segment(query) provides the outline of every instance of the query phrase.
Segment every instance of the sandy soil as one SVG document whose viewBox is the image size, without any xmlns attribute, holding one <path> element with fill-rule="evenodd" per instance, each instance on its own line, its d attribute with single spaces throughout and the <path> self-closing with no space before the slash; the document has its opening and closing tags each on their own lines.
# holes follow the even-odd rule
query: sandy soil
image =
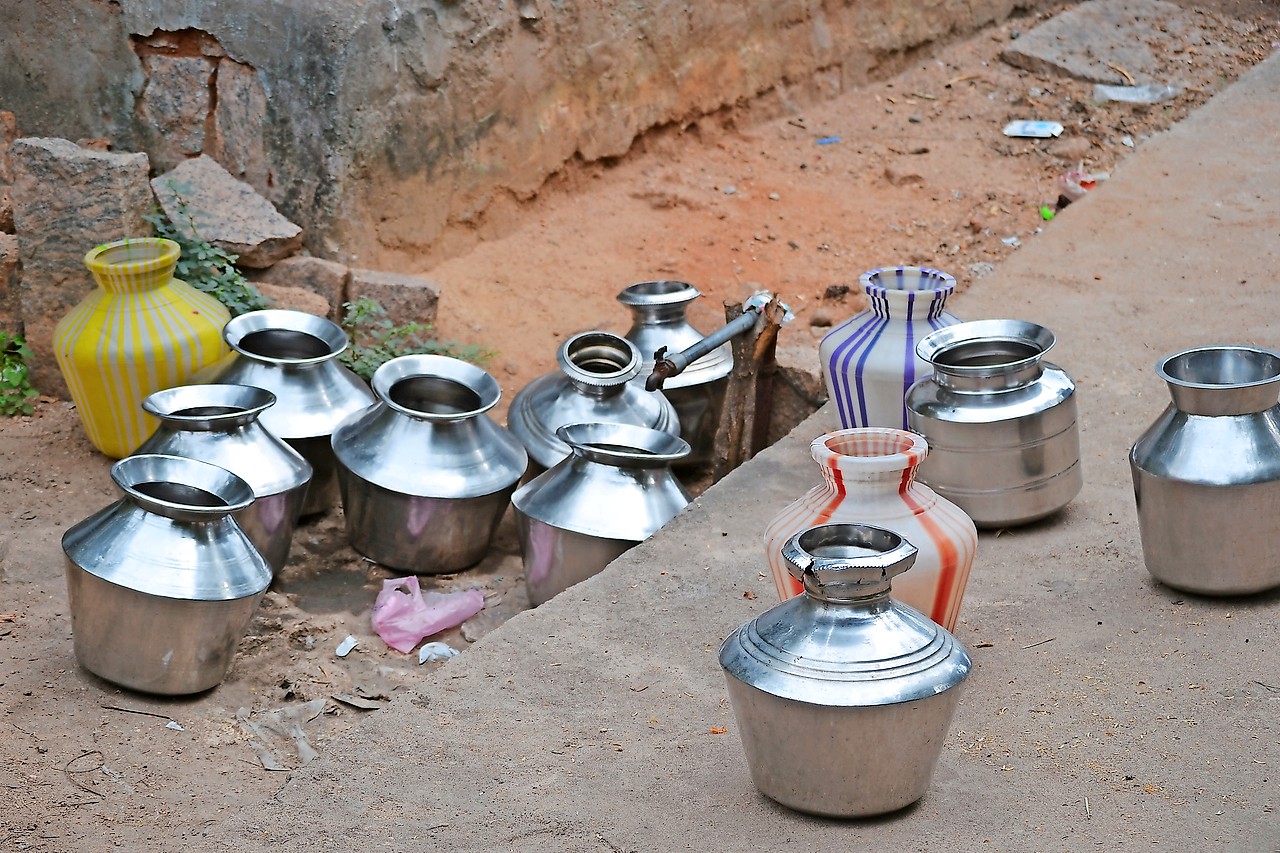
<svg viewBox="0 0 1280 853">
<path fill-rule="evenodd" d="M 520 228 L 426 271 L 444 286 L 439 332 L 498 351 L 491 366 L 509 399 L 529 380 L 553 368 L 555 349 L 565 336 L 591 327 L 624 331 L 631 320 L 613 298 L 624 285 L 656 277 L 691 281 L 705 293 L 689 314 L 706 331 L 723 321 L 723 303 L 762 288 L 778 291 L 799 316 L 784 332 L 783 345 L 813 349 L 828 326 L 861 308 L 857 274 L 887 263 L 921 263 L 953 272 L 962 288 L 981 287 L 982 274 L 1054 223 L 1041 218 L 1040 207 L 1056 203 L 1058 176 L 1072 166 L 1103 173 L 1272 51 L 1280 39 L 1275 5 L 1225 1 L 1195 15 L 1210 38 L 1164 58 L 1166 77 L 1187 87 L 1176 100 L 1151 107 L 1093 103 L 1090 84 L 1021 72 L 998 61 L 999 48 L 1037 21 L 1019 18 L 966 41 L 919 52 L 893 77 L 825 103 L 774 116 L 744 107 L 647 137 L 622 161 L 570 169 L 518 213 Z M 0 421 L 0 777 L 9 801 L 0 812 L 0 849 L 97 850 L 99 838 L 156 850 L 162 839 L 199 838 L 240 803 L 272 796 L 286 774 L 265 770 L 237 713 L 257 722 L 269 711 L 322 699 L 324 712 L 301 725 L 311 746 L 321 751 L 370 712 L 331 698 L 340 693 L 376 702 L 395 689 L 416 695 L 421 672 L 415 658 L 387 649 L 369 627 L 368 612 L 385 572 L 347 547 L 340 512 L 306 525 L 297 532 L 290 564 L 267 595 L 225 683 L 205 695 L 171 701 L 122 691 L 79 669 L 73 655 L 59 539 L 64 529 L 117 498 L 104 459 L 91 450 L 68 403 L 42 399 L 35 416 Z M 439 637 L 460 648 L 527 607 L 515 538 L 508 523 L 480 568 L 425 584 L 439 590 L 483 586 L 489 606 L 480 617 Z M 1068 127 L 1060 140 L 1006 139 L 999 128 L 1017 118 L 1054 119 Z M 286 768 L 300 762 L 294 742 L 264 735 L 264 744 Z M 348 633 L 360 639 L 355 652 L 338 659 L 333 650 Z"/>
</svg>

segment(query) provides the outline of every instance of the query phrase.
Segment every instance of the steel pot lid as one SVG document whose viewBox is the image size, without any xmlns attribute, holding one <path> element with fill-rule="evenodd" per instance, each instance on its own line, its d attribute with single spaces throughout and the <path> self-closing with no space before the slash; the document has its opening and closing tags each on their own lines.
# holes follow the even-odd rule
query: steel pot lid
<svg viewBox="0 0 1280 853">
<path fill-rule="evenodd" d="M 219 466 L 193 459 L 160 454 L 138 454 L 113 464 L 110 475 L 126 496 L 67 530 L 61 542 L 67 557 L 81 569 L 115 585 L 164 598 L 205 601 L 237 600 L 263 591 L 272 577 L 270 566 L 229 516 L 252 505 L 255 497 L 248 482 Z M 216 539 L 222 546 L 209 549 Z"/>
<path fill-rule="evenodd" d="M 654 280 L 632 284 L 619 293 L 616 300 L 633 311 L 634 323 L 625 336 L 639 348 L 643 361 L 640 377 L 647 378 L 652 371 L 655 362 L 654 353 L 664 346 L 669 354 L 681 351 L 703 339 L 704 335 L 688 323 L 685 315 L 688 304 L 701 295 L 695 287 L 685 282 L 670 280 Z M 695 361 L 679 374 L 665 380 L 663 388 L 670 390 L 714 382 L 729 375 L 733 367 L 732 345 L 727 343 Z"/>
<path fill-rule="evenodd" d="M 560 529 L 587 536 L 636 542 L 646 540 L 688 504 L 690 496 L 670 472 L 671 464 L 687 456 L 691 448 L 683 439 L 661 431 L 628 425 L 599 423 L 566 425 L 556 432 L 572 448 L 573 454 L 514 492 L 512 506 L 529 518 Z"/>
<path fill-rule="evenodd" d="M 775 696 L 816 705 L 860 707 L 896 704 L 928 698 L 965 680 L 972 666 L 967 653 L 951 634 L 919 612 L 890 598 L 891 577 L 910 568 L 917 550 L 893 531 L 865 524 L 834 523 L 813 527 L 792 536 L 782 550 L 792 574 L 804 583 L 805 593 L 780 604 L 735 630 L 723 643 L 719 659 L 726 672 L 739 680 Z"/>
<path fill-rule="evenodd" d="M 515 396 L 508 415 L 508 427 L 523 443 L 534 461 L 544 468 L 552 467 L 571 453 L 571 447 L 556 434 L 559 427 L 576 423 L 608 422 L 643 426 L 679 435 L 680 421 L 675 409 L 662 393 L 645 391 L 642 386 L 631 382 L 641 372 L 642 360 L 638 347 L 625 338 L 608 332 L 588 331 L 571 337 L 558 348 L 557 359 L 560 369 L 535 379 Z"/>
<path fill-rule="evenodd" d="M 529 459 L 524 448 L 512 434 L 495 424 L 486 413 L 498 403 L 502 392 L 496 380 L 482 368 L 449 356 L 411 355 L 388 360 L 375 372 L 372 385 L 378 400 L 373 406 L 352 415 L 335 429 L 330 443 L 340 465 L 357 477 L 398 494 L 428 498 L 460 499 L 489 495 L 513 485 L 523 475 Z"/>
</svg>

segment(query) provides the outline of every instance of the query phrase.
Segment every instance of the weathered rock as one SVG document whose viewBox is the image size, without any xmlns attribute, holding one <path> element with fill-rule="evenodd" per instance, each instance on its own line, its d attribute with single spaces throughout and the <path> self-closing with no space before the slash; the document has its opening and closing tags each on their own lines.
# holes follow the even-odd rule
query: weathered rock
<svg viewBox="0 0 1280 853">
<path fill-rule="evenodd" d="M 777 371 L 774 376 L 771 407 L 769 415 L 768 443 L 773 444 L 785 436 L 826 402 L 827 393 L 815 350 L 810 347 L 779 347 L 776 351 Z"/>
<path fill-rule="evenodd" d="M 1157 56 L 1177 44 L 1199 41 L 1191 34 L 1195 27 L 1190 12 L 1164 0 L 1088 0 L 1050 19 L 1024 34 L 1000 53 L 1002 60 L 1016 67 L 1043 74 L 1056 74 L 1096 83 L 1121 84 L 1132 83 L 1117 68 L 1122 68 L 1141 83 L 1157 65 Z"/>
<path fill-rule="evenodd" d="M 18 137 L 16 118 L 12 112 L 0 110 L 0 184 L 11 184 L 13 180 L 13 174 L 9 151 L 12 144 Z"/>
<path fill-rule="evenodd" d="M 271 288 L 303 289 L 315 294 L 325 301 L 326 309 L 317 313 L 325 314 L 335 321 L 340 320 L 342 304 L 346 301 L 350 270 L 342 264 L 310 256 L 294 256 L 283 260 L 264 270 L 249 271 L 247 275 L 264 294 L 270 297 Z"/>
<path fill-rule="evenodd" d="M 83 263 L 84 254 L 98 244 L 124 238 L 151 235 L 152 227 L 142 218 L 153 209 L 154 201 L 147 183 L 150 160 L 142 153 L 114 153 L 85 149 L 63 139 L 25 138 L 17 140 L 10 150 L 14 172 L 14 215 L 22 266 L 18 308 L 34 358 L 31 365 L 32 383 L 45 394 L 68 396 L 51 350 L 54 324 L 95 285 Z"/>
<path fill-rule="evenodd" d="M 265 268 L 297 252 L 304 241 L 302 229 L 281 215 L 272 204 L 260 195 L 248 184 L 238 180 L 212 158 L 203 155 L 182 163 L 171 171 L 152 180 L 151 185 L 167 216 L 181 232 L 210 242 L 238 256 L 237 265 L 248 268 Z M 194 222 L 194 235 L 188 217 Z"/>
<path fill-rule="evenodd" d="M 267 108 L 266 96 L 256 70 L 249 66 L 224 58 L 218 64 L 216 83 L 217 98 L 213 114 L 212 134 L 206 152 L 227 169 L 231 174 L 255 187 L 265 187 L 268 181 L 269 171 L 262 134 Z"/>
<path fill-rule="evenodd" d="M 157 169 L 167 169 L 204 150 L 206 122 L 212 107 L 210 93 L 214 62 L 202 56 L 173 56 L 154 54 L 144 57 L 143 66 L 147 74 L 147 83 L 138 100 L 138 114 L 150 132 L 148 149 Z"/>
<path fill-rule="evenodd" d="M 252 283 L 268 302 L 272 308 L 298 311 L 322 317 L 330 317 L 332 313 L 329 302 L 322 296 L 306 288 L 260 282 Z"/>
<path fill-rule="evenodd" d="M 0 331 L 15 332 L 21 328 L 17 310 L 17 292 L 20 266 L 18 242 L 15 235 L 0 232 Z"/>
<path fill-rule="evenodd" d="M 354 301 L 362 297 L 368 297 L 377 301 L 386 309 L 388 318 L 396 325 L 412 322 L 431 324 L 435 322 L 440 293 L 439 285 L 419 276 L 353 268 L 347 288 L 348 301 Z"/>
</svg>

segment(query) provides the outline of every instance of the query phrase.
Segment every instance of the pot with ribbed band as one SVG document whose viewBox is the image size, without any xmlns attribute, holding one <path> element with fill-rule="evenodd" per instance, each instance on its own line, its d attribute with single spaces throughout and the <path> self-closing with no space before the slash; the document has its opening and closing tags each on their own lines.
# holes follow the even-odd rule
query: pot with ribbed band
<svg viewBox="0 0 1280 853">
<path fill-rule="evenodd" d="M 766 557 L 780 600 L 800 594 L 803 585 L 793 577 L 781 550 L 791 536 L 809 527 L 830 522 L 863 522 L 888 528 L 910 540 L 918 550 L 914 569 L 895 585 L 895 597 L 929 616 L 948 630 L 955 626 L 977 547 L 977 530 L 964 511 L 915 479 L 917 471 L 930 450 L 926 440 L 916 433 L 886 428 L 854 428 L 825 434 L 812 441 L 811 453 L 818 466 L 823 481 L 780 512 L 767 526 L 764 539 Z"/>
<path fill-rule="evenodd" d="M 657 351 L 664 347 L 668 353 L 680 352 L 701 341 L 705 336 L 688 322 L 686 315 L 689 304 L 702 295 L 694 286 L 686 282 L 670 280 L 654 280 L 632 284 L 619 293 L 616 300 L 633 312 L 633 324 L 624 336 L 637 345 L 643 359 L 643 365 L 636 382 L 642 385 L 652 372 Z M 663 384 L 664 392 L 678 413 L 682 436 L 690 446 L 690 452 L 676 467 L 699 466 L 711 461 L 716 428 L 729 376 L 734 364 L 731 344 L 726 343 L 694 361 L 678 375 L 666 379 Z"/>
<path fill-rule="evenodd" d="M 860 284 L 870 300 L 870 307 L 830 331 L 820 343 L 819 358 L 827 390 L 842 428 L 867 427 L 908 428 L 903 396 L 915 381 L 931 372 L 932 366 L 915 352 L 917 343 L 931 333 L 961 321 L 944 309 L 955 287 L 955 279 L 943 271 L 921 267 L 897 266 L 870 270 L 860 275 Z"/>
<path fill-rule="evenodd" d="M 832 523 L 809 528 L 791 537 L 782 550 L 791 574 L 803 587 L 803 593 L 775 606 L 732 632 L 721 646 L 719 659 L 753 781 L 762 793 L 789 808 L 829 817 L 862 817 L 896 811 L 919 799 L 927 791 L 959 699 L 959 688 L 973 667 L 967 651 L 947 630 L 889 595 L 912 564 L 915 548 L 891 530 L 864 524 Z"/>
<path fill-rule="evenodd" d="M 556 435 L 561 426 L 577 423 L 619 423 L 651 428 L 680 436 L 680 421 L 675 409 L 662 392 L 650 392 L 632 381 L 640 374 L 644 359 L 635 344 L 623 337 L 605 331 L 588 331 L 571 337 L 560 346 L 557 355 L 559 370 L 534 379 L 513 398 L 508 415 L 508 427 L 520 440 L 529 454 L 533 476 L 555 465 L 571 454 L 571 447 Z"/>
</svg>

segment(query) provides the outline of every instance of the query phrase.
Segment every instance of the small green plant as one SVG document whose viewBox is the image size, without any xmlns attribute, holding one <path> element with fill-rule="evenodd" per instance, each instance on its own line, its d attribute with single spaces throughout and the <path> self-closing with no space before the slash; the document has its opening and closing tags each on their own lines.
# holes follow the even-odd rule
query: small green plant
<svg viewBox="0 0 1280 853">
<path fill-rule="evenodd" d="M 0 331 L 0 415 L 8 416 L 27 415 L 32 414 L 34 410 L 31 402 L 37 395 L 37 391 L 31 386 L 27 362 L 32 356 L 23 336 Z"/>
<path fill-rule="evenodd" d="M 388 318 L 385 308 L 376 300 L 369 297 L 361 297 L 351 302 L 344 303 L 345 314 L 341 324 L 351 339 L 351 345 L 340 356 L 341 362 L 366 381 L 370 381 L 377 368 L 390 359 L 408 354 L 434 354 L 450 356 L 484 366 L 495 354 L 482 347 L 435 339 L 429 336 L 433 328 L 428 324 L 413 322 L 397 326 Z"/>
<path fill-rule="evenodd" d="M 174 192 L 179 215 L 185 219 L 189 230 L 179 229 L 161 209 L 143 217 L 155 228 L 156 236 L 175 241 L 180 247 L 181 251 L 174 276 L 201 291 L 212 295 L 225 305 L 233 316 L 269 307 L 269 302 L 243 275 L 235 265 L 238 257 L 202 239 L 185 200 L 174 185 L 170 183 L 170 189 Z"/>
</svg>

